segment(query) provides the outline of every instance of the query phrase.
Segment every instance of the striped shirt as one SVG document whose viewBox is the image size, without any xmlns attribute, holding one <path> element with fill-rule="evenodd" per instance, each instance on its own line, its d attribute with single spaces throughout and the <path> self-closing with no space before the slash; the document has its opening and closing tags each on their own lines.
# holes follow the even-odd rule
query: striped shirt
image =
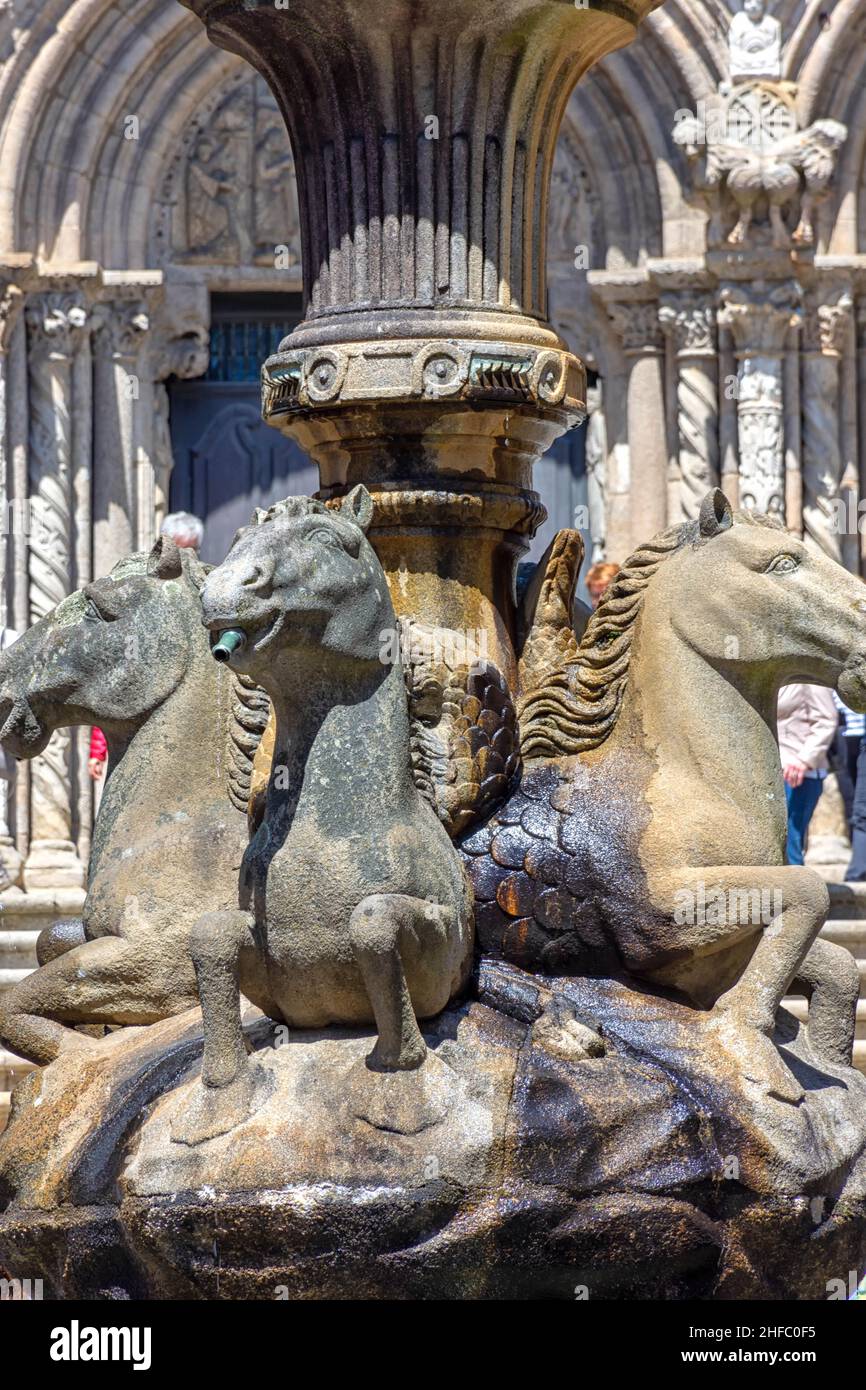
<svg viewBox="0 0 866 1390">
<path fill-rule="evenodd" d="M 834 701 L 843 721 L 843 731 L 846 737 L 866 737 L 866 713 L 858 713 L 849 709 L 841 700 L 835 690 L 832 692 Z"/>
</svg>

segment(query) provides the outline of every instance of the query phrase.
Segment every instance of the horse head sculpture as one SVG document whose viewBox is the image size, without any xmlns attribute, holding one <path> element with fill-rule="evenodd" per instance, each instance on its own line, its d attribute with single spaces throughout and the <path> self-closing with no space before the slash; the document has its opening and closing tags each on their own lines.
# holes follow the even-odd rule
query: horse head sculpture
<svg viewBox="0 0 866 1390">
<path fill-rule="evenodd" d="M 192 553 L 163 536 L 149 555 L 129 555 L 106 577 L 73 594 L 18 639 L 0 659 L 0 740 L 18 759 L 39 755 L 57 728 L 98 723 L 109 744 L 109 776 L 94 829 L 88 892 L 79 933 L 43 934 L 37 946 L 41 968 L 4 993 L 0 1002 L 0 1037 L 12 1050 L 43 1064 L 62 1051 L 91 1046 L 93 1039 L 75 1031 L 76 1024 L 145 1024 L 184 1010 L 197 1003 L 195 977 L 187 947 L 190 924 L 205 907 L 227 906 L 234 897 L 237 870 L 246 842 L 245 802 L 232 783 L 244 779 L 237 752 L 244 740 L 246 707 L 234 682 L 214 665 L 201 623 L 200 590 L 206 571 Z"/>
</svg>

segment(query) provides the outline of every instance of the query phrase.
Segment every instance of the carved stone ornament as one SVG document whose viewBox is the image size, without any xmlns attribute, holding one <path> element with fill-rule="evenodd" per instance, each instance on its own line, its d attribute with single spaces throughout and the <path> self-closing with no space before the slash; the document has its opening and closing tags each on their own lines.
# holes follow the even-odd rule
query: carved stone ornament
<svg viewBox="0 0 866 1390">
<path fill-rule="evenodd" d="M 742 8 L 732 19 L 728 35 L 730 75 L 736 79 L 755 77 L 779 78 L 781 74 L 782 50 L 782 27 L 779 21 L 767 12 L 766 0 L 743 0 Z"/>
<path fill-rule="evenodd" d="M 284 124 L 273 96 L 262 78 L 254 77 L 232 85 L 229 91 L 194 118 L 164 180 L 162 195 L 164 206 L 172 211 L 171 226 L 161 235 L 170 245 L 173 260 L 210 264 L 278 266 L 285 270 L 300 271 L 300 225 L 294 160 Z"/>
<path fill-rule="evenodd" d="M 736 88 L 727 96 L 710 101 L 700 115 L 680 112 L 673 131 L 674 142 L 683 149 L 691 168 L 694 200 L 708 207 L 711 217 L 708 237 L 710 246 L 805 248 L 814 245 L 814 208 L 828 194 L 840 150 L 847 137 L 847 127 L 837 120 L 822 118 L 799 130 L 793 96 L 785 85 L 757 81 Z"/>
</svg>

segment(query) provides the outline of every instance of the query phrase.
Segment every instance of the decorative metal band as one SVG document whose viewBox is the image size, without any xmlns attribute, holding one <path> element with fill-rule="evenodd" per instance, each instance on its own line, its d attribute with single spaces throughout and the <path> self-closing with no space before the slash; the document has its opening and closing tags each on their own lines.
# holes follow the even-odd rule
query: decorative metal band
<svg viewBox="0 0 866 1390">
<path fill-rule="evenodd" d="M 581 360 L 564 351 L 521 347 L 511 344 L 483 344 L 448 339 L 422 342 L 415 340 L 378 341 L 324 348 L 279 352 L 267 359 L 262 370 L 263 416 L 272 422 L 278 416 L 364 401 L 503 401 L 559 408 L 580 419 L 585 414 L 586 378 Z"/>
</svg>

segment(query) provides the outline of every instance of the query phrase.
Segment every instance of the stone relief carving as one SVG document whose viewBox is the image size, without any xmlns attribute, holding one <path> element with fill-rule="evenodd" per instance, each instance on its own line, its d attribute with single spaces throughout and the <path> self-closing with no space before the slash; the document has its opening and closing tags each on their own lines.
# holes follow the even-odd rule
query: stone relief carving
<svg viewBox="0 0 866 1390">
<path fill-rule="evenodd" d="M 789 328 L 799 321 L 799 286 L 794 282 L 784 282 L 772 288 L 760 281 L 749 287 L 738 285 L 722 289 L 718 323 L 731 328 L 738 362 L 738 385 L 737 404 L 740 465 L 740 500 L 745 509 L 768 513 L 780 518 L 784 516 L 784 444 L 783 355 Z"/>
<path fill-rule="evenodd" d="M 286 247 L 284 269 L 300 264 L 300 228 L 293 158 L 288 138 L 274 99 L 261 79 L 255 78 L 234 87 L 191 125 L 163 186 L 163 200 L 172 212 L 170 233 L 158 229 L 158 236 L 174 259 L 238 265 L 260 263 L 274 266 L 276 247 Z"/>
<path fill-rule="evenodd" d="M 35 624 L 67 596 L 72 562 L 72 364 L 75 353 L 90 324 L 84 298 L 74 293 L 56 292 L 32 297 L 25 306 L 28 345 L 30 406 L 29 465 L 31 495 L 38 503 L 40 527 L 30 538 L 29 555 L 30 617 Z M 24 884 L 39 887 L 45 878 L 78 887 L 83 881 L 83 866 L 76 860 L 72 843 L 72 811 L 69 733 L 61 731 L 34 761 L 32 781 L 33 810 L 32 843 Z"/>
<path fill-rule="evenodd" d="M 711 212 L 708 244 L 734 246 L 770 244 L 777 248 L 812 246 L 815 237 L 813 222 L 815 205 L 828 194 L 840 149 L 847 136 L 847 127 L 837 120 L 819 119 L 804 129 L 798 129 L 792 94 L 781 85 L 756 81 L 713 104 L 703 118 L 681 113 L 674 127 L 673 141 L 684 150 L 692 170 L 694 198 Z"/>
<path fill-rule="evenodd" d="M 730 73 L 733 78 L 762 77 L 775 78 L 781 77 L 782 41 L 782 27 L 779 21 L 767 13 L 766 0 L 743 0 L 742 10 L 734 16 L 729 31 L 729 57 Z"/>
</svg>

